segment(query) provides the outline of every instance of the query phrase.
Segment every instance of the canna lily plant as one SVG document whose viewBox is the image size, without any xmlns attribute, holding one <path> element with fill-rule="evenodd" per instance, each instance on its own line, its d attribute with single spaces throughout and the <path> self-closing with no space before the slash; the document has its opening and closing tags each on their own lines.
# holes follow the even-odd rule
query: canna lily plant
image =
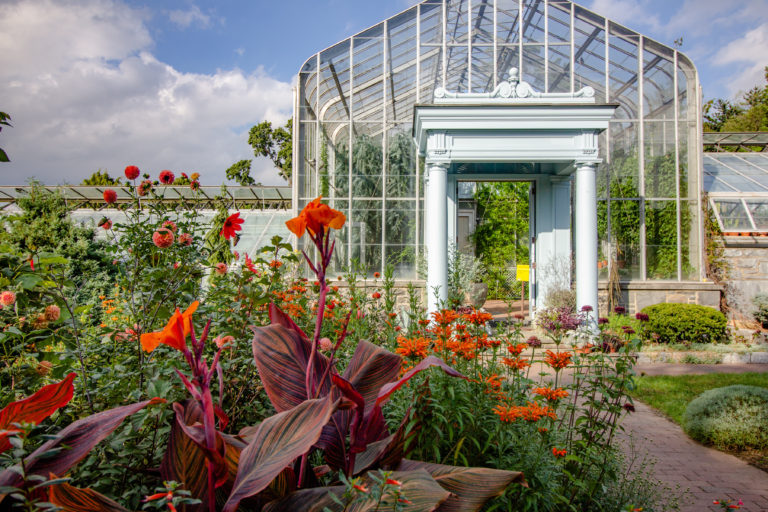
<svg viewBox="0 0 768 512">
<path fill-rule="evenodd" d="M 314 262 L 303 253 L 320 286 L 315 330 L 310 337 L 274 304 L 269 305 L 270 325 L 255 328 L 252 349 L 262 384 L 277 413 L 255 426 L 241 429 L 237 436 L 224 433 L 229 420 L 220 406 L 226 383 L 219 360 L 224 346 L 217 348 L 210 359 L 205 355 L 210 321 L 197 338 L 193 321 L 196 302 L 182 313 L 178 308 L 161 331 L 141 335 L 141 346 L 148 352 L 166 344 L 182 354 L 190 373 L 177 372 L 191 399 L 173 404 L 174 418 L 165 455 L 159 470 L 163 480 L 179 482 L 198 504 L 178 504 L 182 512 L 234 512 L 238 510 L 269 512 L 347 510 L 341 501 L 347 488 L 341 483 L 355 477 L 364 493 L 371 485 L 370 471 L 384 468 L 408 500 L 397 500 L 398 511 L 478 511 L 492 497 L 502 494 L 512 482 L 524 482 L 519 472 L 431 464 L 405 459 L 408 415 L 394 432 L 388 431 L 381 408 L 391 396 L 418 373 L 435 366 L 453 377 L 466 378 L 437 357 L 431 356 L 401 375 L 402 357 L 366 341 L 360 340 L 345 371 L 337 371 L 335 355 L 346 339 L 350 311 L 328 357 L 319 350 L 327 292 L 326 274 L 334 247 L 330 230 L 343 228 L 345 216 L 316 199 L 286 225 L 299 238 L 307 232 L 320 257 Z M 60 476 L 129 414 L 154 401 L 149 401 L 101 413 L 77 422 L 64 429 L 59 436 L 73 449 L 60 454 L 70 462 L 66 465 L 35 457 L 39 450 L 51 450 L 50 441 L 28 457 L 33 471 Z M 51 487 L 49 501 L 67 511 L 126 512 L 122 506 L 90 489 L 82 489 L 63 483 Z M 18 472 L 7 470 L 0 474 L 0 485 L 19 485 Z M 339 473 L 341 482 L 321 487 L 317 475 Z M 376 501 L 356 502 L 350 510 L 372 511 L 380 505 Z M 66 387 L 53 395 L 58 396 L 44 412 L 71 396 Z M 326 464 L 310 468 L 310 453 L 321 452 Z M 86 426 L 90 429 L 87 450 L 81 438 L 72 438 Z M 175 512 L 176 506 L 169 500 L 168 509 Z M 218 387 L 218 400 L 212 393 Z"/>
</svg>

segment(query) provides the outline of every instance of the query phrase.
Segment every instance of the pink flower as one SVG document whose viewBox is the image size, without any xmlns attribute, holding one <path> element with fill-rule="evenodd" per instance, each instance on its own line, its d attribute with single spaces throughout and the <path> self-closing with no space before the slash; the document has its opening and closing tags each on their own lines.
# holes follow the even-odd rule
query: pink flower
<svg viewBox="0 0 768 512">
<path fill-rule="evenodd" d="M 172 185 L 175 180 L 175 176 L 173 172 L 169 170 L 164 170 L 160 172 L 159 176 L 159 180 L 162 184 L 167 185 Z"/>
<path fill-rule="evenodd" d="M 4 306 L 9 306 L 13 305 L 16 301 L 16 294 L 11 291 L 3 291 L 0 295 L 0 303 Z"/>
<path fill-rule="evenodd" d="M 137 187 L 137 194 L 140 196 L 144 196 L 151 191 L 153 186 L 151 181 L 149 180 L 143 180 Z"/>
<path fill-rule="evenodd" d="M 173 232 L 167 228 L 161 228 L 154 232 L 152 239 L 153 243 L 159 248 L 165 248 L 170 247 L 173 243 L 175 238 Z"/>
<path fill-rule="evenodd" d="M 330 339 L 326 337 L 322 337 L 324 338 L 320 338 L 319 343 L 320 349 L 323 351 L 329 351 L 332 349 L 333 345 Z"/>
<path fill-rule="evenodd" d="M 132 180 L 136 179 L 140 174 L 140 171 L 138 167 L 133 165 L 130 165 L 125 168 L 125 175 L 127 179 Z"/>
<path fill-rule="evenodd" d="M 222 349 L 230 346 L 234 341 L 234 337 L 230 335 L 225 336 L 219 336 L 214 339 L 214 342 L 218 348 Z"/>
<path fill-rule="evenodd" d="M 107 204 L 111 204 L 115 203 L 117 199 L 117 195 L 115 191 L 111 189 L 107 189 L 103 192 L 103 196 L 104 200 Z"/>
<path fill-rule="evenodd" d="M 193 238 L 191 234 L 187 233 L 183 233 L 179 235 L 178 239 L 178 243 L 183 246 L 188 246 L 192 244 L 193 240 Z"/>
<path fill-rule="evenodd" d="M 234 251 L 233 254 L 235 261 L 238 261 L 240 256 L 238 251 Z"/>
<path fill-rule="evenodd" d="M 44 316 L 47 321 L 57 321 L 60 317 L 60 308 L 55 305 L 50 305 L 45 308 Z"/>
<path fill-rule="evenodd" d="M 169 229 L 175 234 L 177 230 L 177 226 L 173 221 L 167 220 L 169 221 L 164 221 L 162 225 L 163 228 L 167 228 Z"/>
<path fill-rule="evenodd" d="M 220 275 L 224 275 L 227 273 L 228 269 L 227 265 L 222 262 L 220 262 L 215 265 L 215 272 Z"/>
<path fill-rule="evenodd" d="M 181 264 L 177 261 L 178 262 L 174 262 L 173 267 L 174 269 L 178 269 L 180 265 Z"/>
</svg>

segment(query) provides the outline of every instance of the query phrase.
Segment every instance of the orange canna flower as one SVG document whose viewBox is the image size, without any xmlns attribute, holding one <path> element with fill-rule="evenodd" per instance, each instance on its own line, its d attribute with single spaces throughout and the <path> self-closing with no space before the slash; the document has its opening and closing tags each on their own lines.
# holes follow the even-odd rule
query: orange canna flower
<svg viewBox="0 0 768 512">
<path fill-rule="evenodd" d="M 182 314 L 178 308 L 162 331 L 142 334 L 140 340 L 143 349 L 147 352 L 152 352 L 162 343 L 170 346 L 182 352 L 186 347 L 186 338 L 191 331 L 192 320 L 191 317 L 199 305 L 199 301 L 194 301 Z"/>
<path fill-rule="evenodd" d="M 319 233 L 326 228 L 341 229 L 346 221 L 345 215 L 341 212 L 336 210 L 325 204 L 321 203 L 322 195 L 305 206 L 298 216 L 286 222 L 287 227 L 298 237 L 302 237 L 306 229 L 313 235 Z"/>
</svg>

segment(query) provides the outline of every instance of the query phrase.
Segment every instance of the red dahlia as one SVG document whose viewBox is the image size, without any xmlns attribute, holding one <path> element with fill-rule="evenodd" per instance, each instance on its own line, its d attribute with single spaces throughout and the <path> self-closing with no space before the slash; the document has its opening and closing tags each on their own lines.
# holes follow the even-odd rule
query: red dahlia
<svg viewBox="0 0 768 512">
<path fill-rule="evenodd" d="M 111 189 L 106 189 L 103 194 L 104 201 L 108 204 L 112 204 L 116 202 L 117 198 L 117 195 L 115 191 Z"/>
<path fill-rule="evenodd" d="M 140 171 L 138 167 L 133 165 L 132 165 L 125 167 L 125 175 L 129 180 L 133 180 L 137 178 L 140 174 Z"/>
<path fill-rule="evenodd" d="M 164 170 L 160 172 L 159 176 L 159 180 L 162 184 L 167 185 L 172 185 L 175 180 L 175 176 L 172 171 L 168 170 Z"/>
<path fill-rule="evenodd" d="M 244 219 L 239 218 L 239 211 L 237 213 L 230 215 L 225 221 L 220 233 L 227 240 L 235 236 L 236 236 L 236 232 L 242 229 L 241 225 L 244 223 Z"/>
</svg>

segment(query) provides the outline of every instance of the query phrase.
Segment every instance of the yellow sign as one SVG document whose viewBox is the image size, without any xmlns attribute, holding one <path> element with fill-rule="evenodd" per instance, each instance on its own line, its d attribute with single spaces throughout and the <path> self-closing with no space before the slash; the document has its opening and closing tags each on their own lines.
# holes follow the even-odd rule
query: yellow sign
<svg viewBox="0 0 768 512">
<path fill-rule="evenodd" d="M 530 265 L 517 265 L 516 270 L 516 280 L 521 281 L 528 282 L 530 279 Z"/>
</svg>

